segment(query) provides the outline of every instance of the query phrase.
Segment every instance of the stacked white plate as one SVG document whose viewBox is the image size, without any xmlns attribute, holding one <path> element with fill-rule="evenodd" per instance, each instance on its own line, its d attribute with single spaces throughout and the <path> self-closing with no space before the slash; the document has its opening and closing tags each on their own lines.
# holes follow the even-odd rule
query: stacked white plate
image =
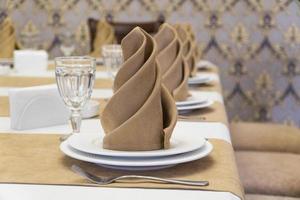
<svg viewBox="0 0 300 200">
<path fill-rule="evenodd" d="M 214 64 L 209 61 L 205 60 L 199 60 L 201 61 L 197 62 L 196 67 L 199 69 L 208 69 L 214 67 L 212 66 L 216 66 Z"/>
<path fill-rule="evenodd" d="M 180 101 L 176 102 L 177 109 L 180 115 L 181 114 L 190 112 L 194 110 L 206 108 L 211 106 L 214 102 L 213 100 L 210 100 L 204 97 L 194 96 L 193 95 L 189 97 L 184 101 Z"/>
<path fill-rule="evenodd" d="M 214 79 L 213 76 L 212 76 L 209 74 L 198 74 L 194 77 L 192 77 L 188 79 L 188 84 L 191 85 L 195 85 L 208 84 L 212 83 Z"/>
<path fill-rule="evenodd" d="M 188 138 L 185 133 L 180 133 L 179 129 L 177 133 L 172 136 L 171 141 L 171 145 L 169 149 L 165 149 L 149 151 L 122 151 L 108 150 L 103 148 L 102 145 L 103 133 L 96 134 L 94 133 L 82 133 L 76 134 L 70 137 L 65 141 L 61 143 L 60 148 L 62 152 L 68 156 L 78 160 L 89 162 L 108 168 L 126 170 L 133 170 L 137 171 L 142 170 L 153 170 L 171 167 L 178 164 L 193 161 L 205 157 L 212 151 L 213 147 L 205 138 L 199 136 L 199 134 L 195 133 L 195 137 L 191 137 L 191 134 Z"/>
</svg>

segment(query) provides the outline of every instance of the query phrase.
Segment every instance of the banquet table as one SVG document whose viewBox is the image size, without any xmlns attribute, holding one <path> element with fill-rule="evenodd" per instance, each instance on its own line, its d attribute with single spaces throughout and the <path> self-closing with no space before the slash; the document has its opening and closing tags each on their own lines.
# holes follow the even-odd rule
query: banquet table
<svg viewBox="0 0 300 200">
<path fill-rule="evenodd" d="M 0 200 L 11 199 L 53 199 L 72 198 L 73 200 L 86 198 L 91 199 L 118 199 L 122 198 L 139 199 L 145 199 L 164 198 L 176 200 L 177 199 L 216 199 L 224 200 L 235 199 L 243 199 L 244 193 L 237 173 L 235 173 L 236 169 L 236 165 L 234 159 L 229 161 L 225 159 L 227 163 L 229 162 L 233 172 L 230 176 L 233 180 L 230 180 L 231 187 L 235 187 L 235 193 L 228 191 L 218 191 L 211 189 L 206 190 L 201 188 L 197 189 L 191 189 L 189 188 L 181 189 L 169 187 L 162 188 L 140 187 L 93 187 L 96 185 L 78 185 L 34 183 L 12 182 L 2 180 L 0 175 Z M 196 130 L 202 133 L 201 135 L 209 139 L 215 139 L 225 144 L 225 146 L 229 144 L 229 153 L 233 155 L 227 117 L 222 95 L 222 89 L 217 68 L 213 67 L 206 70 L 199 71 L 199 73 L 207 73 L 214 77 L 213 84 L 196 87 L 191 87 L 191 94 L 196 95 L 204 96 L 214 101 L 212 108 L 201 110 L 192 114 L 191 118 L 180 118 L 175 128 L 182 129 L 187 132 Z M 67 125 L 62 125 L 21 131 L 11 130 L 10 125 L 8 92 L 10 88 L 42 85 L 55 83 L 55 77 L 53 67 L 50 67 L 48 71 L 44 73 L 36 73 L 20 74 L 13 72 L 7 75 L 0 75 L 0 139 L 18 134 L 22 135 L 41 134 L 48 135 L 63 134 L 67 134 L 71 131 L 71 127 Z M 112 81 L 108 76 L 103 66 L 97 68 L 96 79 L 94 89 L 92 94 L 92 98 L 100 101 L 100 106 L 102 110 L 106 102 L 113 94 L 111 89 L 112 85 Z M 97 118 L 83 120 L 81 132 L 95 132 L 100 131 L 100 120 Z M 0 163 L 0 169 L 5 169 L 5 163 Z M 229 169 L 227 173 L 232 173 Z"/>
</svg>

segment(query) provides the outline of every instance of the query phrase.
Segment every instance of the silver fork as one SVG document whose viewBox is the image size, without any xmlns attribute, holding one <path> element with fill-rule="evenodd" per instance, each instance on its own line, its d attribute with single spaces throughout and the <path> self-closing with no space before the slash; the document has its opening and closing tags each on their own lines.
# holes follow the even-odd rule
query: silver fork
<svg viewBox="0 0 300 200">
<path fill-rule="evenodd" d="M 86 171 L 76 165 L 72 165 L 71 170 L 72 168 L 72 171 L 94 183 L 101 185 L 105 185 L 110 184 L 119 180 L 126 179 L 145 179 L 155 181 L 159 181 L 164 183 L 168 183 L 184 185 L 197 186 L 208 186 L 210 182 L 206 181 L 198 181 L 182 180 L 166 178 L 162 178 L 150 176 L 132 175 L 126 175 L 115 177 L 100 177 Z"/>
</svg>

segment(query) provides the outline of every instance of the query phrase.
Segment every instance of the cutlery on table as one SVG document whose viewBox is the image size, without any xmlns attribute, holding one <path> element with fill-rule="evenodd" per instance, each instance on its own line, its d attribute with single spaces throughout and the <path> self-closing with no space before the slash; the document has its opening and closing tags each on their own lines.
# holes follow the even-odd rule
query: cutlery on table
<svg viewBox="0 0 300 200">
<path fill-rule="evenodd" d="M 126 175 L 115 177 L 100 177 L 88 172 L 76 165 L 72 165 L 71 169 L 77 174 L 81 176 L 94 183 L 101 185 L 105 185 L 113 183 L 119 180 L 128 179 L 145 179 L 155 181 L 159 181 L 165 183 L 178 184 L 182 185 L 199 186 L 208 186 L 210 182 L 206 181 L 197 181 L 183 180 L 166 178 L 162 178 L 150 176 L 132 175 Z"/>
</svg>

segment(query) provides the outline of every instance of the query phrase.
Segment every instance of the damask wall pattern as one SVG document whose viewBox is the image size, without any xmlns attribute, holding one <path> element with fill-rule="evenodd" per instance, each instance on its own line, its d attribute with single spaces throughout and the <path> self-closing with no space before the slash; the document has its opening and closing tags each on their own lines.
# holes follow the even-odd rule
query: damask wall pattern
<svg viewBox="0 0 300 200">
<path fill-rule="evenodd" d="M 88 17 L 103 18 L 111 12 L 116 20 L 147 20 L 155 18 L 162 12 L 165 16 L 167 21 L 171 23 L 180 22 L 190 22 L 197 33 L 197 41 L 205 59 L 210 60 L 220 67 L 221 76 L 227 108 L 230 119 L 234 120 L 255 121 L 269 121 L 293 124 L 300 126 L 300 10 L 297 0 L 109 0 L 0 0 L 0 21 L 6 13 L 12 18 L 16 27 L 18 42 L 20 47 L 42 48 L 47 49 L 52 57 L 62 54 L 62 47 L 68 46 L 68 43 L 76 44 L 75 54 L 86 54 L 89 50 L 89 36 L 86 21 Z"/>
</svg>

